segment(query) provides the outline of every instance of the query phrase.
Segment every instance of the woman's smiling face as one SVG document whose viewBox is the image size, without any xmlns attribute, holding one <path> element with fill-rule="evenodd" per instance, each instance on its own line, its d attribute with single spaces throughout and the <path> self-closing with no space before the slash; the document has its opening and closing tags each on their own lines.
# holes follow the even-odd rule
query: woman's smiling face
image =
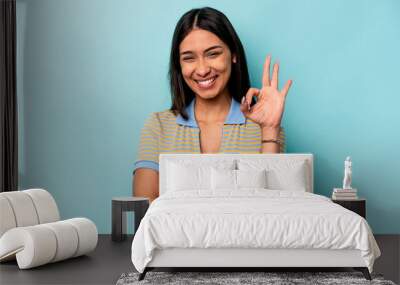
<svg viewBox="0 0 400 285">
<path fill-rule="evenodd" d="M 201 29 L 193 29 L 183 40 L 179 45 L 180 63 L 183 77 L 186 83 L 194 93 L 204 99 L 209 99 L 214 98 L 227 90 L 227 86 L 231 73 L 231 66 L 232 62 L 236 62 L 235 56 L 232 57 L 229 47 L 214 34 L 208 31 Z"/>
</svg>

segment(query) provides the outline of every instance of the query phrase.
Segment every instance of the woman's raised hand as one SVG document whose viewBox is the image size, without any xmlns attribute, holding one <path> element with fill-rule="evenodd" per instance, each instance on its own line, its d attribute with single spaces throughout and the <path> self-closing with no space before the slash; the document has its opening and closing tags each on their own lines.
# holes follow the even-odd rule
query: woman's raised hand
<svg viewBox="0 0 400 285">
<path fill-rule="evenodd" d="M 287 81 L 282 90 L 278 91 L 278 80 L 279 64 L 275 63 L 273 67 L 272 79 L 270 81 L 270 70 L 271 56 L 268 55 L 265 61 L 262 79 L 262 89 L 250 88 L 242 101 L 240 108 L 245 117 L 259 124 L 261 128 L 279 128 L 284 110 L 285 98 L 292 83 L 292 79 Z M 250 104 L 253 96 L 257 96 L 257 103 L 250 108 Z"/>
</svg>

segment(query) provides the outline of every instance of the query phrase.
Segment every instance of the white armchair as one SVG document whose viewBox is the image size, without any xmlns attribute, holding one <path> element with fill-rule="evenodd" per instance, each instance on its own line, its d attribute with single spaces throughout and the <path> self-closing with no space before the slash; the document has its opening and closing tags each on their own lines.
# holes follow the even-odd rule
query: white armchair
<svg viewBox="0 0 400 285">
<path fill-rule="evenodd" d="M 0 262 L 16 259 L 20 269 L 26 269 L 83 255 L 95 249 L 98 239 L 98 234 L 96 226 L 92 221 L 86 218 L 76 218 L 60 221 L 60 216 L 56 202 L 48 191 L 41 189 L 29 189 L 29 190 L 6 192 L 0 193 Z"/>
</svg>

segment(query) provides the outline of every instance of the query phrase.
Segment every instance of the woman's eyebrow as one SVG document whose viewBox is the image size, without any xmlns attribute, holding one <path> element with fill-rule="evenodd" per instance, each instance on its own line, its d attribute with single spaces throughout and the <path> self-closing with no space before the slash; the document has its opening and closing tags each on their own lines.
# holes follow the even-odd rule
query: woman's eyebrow
<svg viewBox="0 0 400 285">
<path fill-rule="evenodd" d="M 218 48 L 222 48 L 222 46 L 218 45 L 214 45 L 216 46 L 212 46 L 206 49 L 204 52 L 207 52 L 213 49 Z M 181 55 L 194 53 L 191 51 L 185 51 L 181 53 Z"/>
</svg>

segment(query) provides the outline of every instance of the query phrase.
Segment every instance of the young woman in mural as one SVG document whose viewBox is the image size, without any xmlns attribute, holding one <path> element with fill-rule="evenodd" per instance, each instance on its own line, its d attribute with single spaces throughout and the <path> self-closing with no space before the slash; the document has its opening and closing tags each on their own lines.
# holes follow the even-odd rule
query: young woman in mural
<svg viewBox="0 0 400 285">
<path fill-rule="evenodd" d="M 279 64 L 275 63 L 270 74 L 271 57 L 267 56 L 264 64 L 261 88 L 251 88 L 244 50 L 240 40 L 230 22 L 224 14 L 212 8 L 207 7 L 200 9 L 193 9 L 184 14 L 178 22 L 173 35 L 169 71 L 172 105 L 170 109 L 160 112 L 152 113 L 142 129 L 137 161 L 134 168 L 133 195 L 149 197 L 151 201 L 158 197 L 158 157 L 160 153 L 276 153 L 284 151 L 284 135 L 281 126 L 281 121 L 284 110 L 285 99 L 292 82 L 288 80 L 281 90 L 278 89 L 278 78 Z"/>
</svg>

